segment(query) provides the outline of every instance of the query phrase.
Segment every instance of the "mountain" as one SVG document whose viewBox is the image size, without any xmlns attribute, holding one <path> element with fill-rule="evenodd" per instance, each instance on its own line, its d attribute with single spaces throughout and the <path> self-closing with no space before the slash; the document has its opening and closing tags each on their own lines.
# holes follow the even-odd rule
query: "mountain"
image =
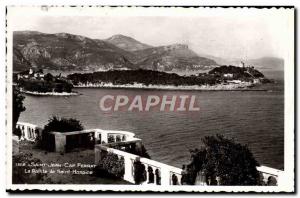
<svg viewBox="0 0 300 198">
<path fill-rule="evenodd" d="M 121 35 L 115 35 L 106 40 L 92 39 L 83 36 L 66 33 L 48 34 L 35 31 L 15 31 L 13 39 L 13 55 L 14 71 L 20 71 L 27 70 L 31 67 L 41 69 L 64 71 L 96 71 L 111 70 L 146 69 L 162 71 L 182 72 L 197 72 L 210 69 L 217 65 L 214 60 L 197 55 L 196 53 L 189 49 L 187 45 L 179 44 L 164 46 L 154 47 L 144 44 L 129 37 Z"/>
<path fill-rule="evenodd" d="M 196 53 L 189 49 L 187 45 L 179 44 L 175 44 L 173 45 L 164 46 L 148 48 L 143 50 L 133 51 L 138 61 L 137 66 L 138 64 L 139 68 L 146 69 L 162 71 L 171 71 L 175 72 L 180 71 L 187 71 L 185 70 L 193 71 L 206 70 L 213 67 L 218 64 L 213 60 L 208 58 L 198 56 Z"/>
<path fill-rule="evenodd" d="M 13 49 L 13 69 L 14 71 L 18 71 L 29 70 L 31 66 L 31 63 L 25 59 L 23 55 L 18 49 L 14 48 Z"/>
<path fill-rule="evenodd" d="M 127 52 L 114 46 L 109 43 L 99 40 L 95 40 L 82 36 L 65 33 L 47 34 L 34 31 L 15 31 L 13 38 L 13 46 L 14 70 L 26 70 L 29 62 L 30 66 L 42 69 L 59 70 L 85 70 L 92 71 L 114 69 L 130 69 L 133 65 L 126 57 L 131 55 Z M 21 67 L 22 63 L 26 63 L 23 68 Z"/>
<path fill-rule="evenodd" d="M 152 47 L 152 46 L 142 43 L 130 37 L 119 34 L 117 34 L 105 40 L 106 41 L 124 50 L 128 51 L 132 51 L 143 50 Z"/>
<path fill-rule="evenodd" d="M 280 58 L 272 57 L 261 57 L 263 58 L 255 59 L 246 60 L 245 63 L 248 64 L 252 65 L 261 70 L 270 70 L 283 71 L 284 69 L 284 60 Z"/>
<path fill-rule="evenodd" d="M 200 53 L 202 54 L 198 54 L 199 56 L 214 60 L 218 65 L 226 65 L 235 64 L 235 65 L 238 63 L 234 63 L 238 61 L 236 59 L 235 61 L 228 59 L 230 60 L 223 58 L 207 54 Z"/>
<path fill-rule="evenodd" d="M 241 65 L 242 60 L 245 64 L 247 66 L 251 65 L 260 70 L 268 70 L 283 71 L 284 69 L 284 60 L 280 58 L 274 57 L 265 57 L 254 59 L 245 59 L 247 60 L 239 59 L 226 59 L 209 55 L 205 55 L 203 54 L 199 56 L 201 56 L 214 60 L 220 65 Z"/>
</svg>

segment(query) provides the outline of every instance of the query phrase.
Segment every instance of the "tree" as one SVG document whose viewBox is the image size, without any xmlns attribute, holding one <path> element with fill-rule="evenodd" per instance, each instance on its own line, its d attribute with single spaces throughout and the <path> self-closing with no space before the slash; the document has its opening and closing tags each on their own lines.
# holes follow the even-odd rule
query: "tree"
<svg viewBox="0 0 300 198">
<path fill-rule="evenodd" d="M 50 132 L 54 131 L 61 132 L 80 131 L 83 130 L 83 127 L 79 120 L 77 120 L 73 118 L 60 118 L 56 116 L 53 116 L 53 117 L 49 119 L 48 124 L 45 125 L 44 128 L 43 132 Z"/>
<path fill-rule="evenodd" d="M 23 102 L 25 98 L 26 97 L 22 95 L 20 91 L 17 87 L 13 86 L 13 118 L 13 131 L 14 135 L 16 131 L 16 125 L 20 116 L 21 112 L 25 111 L 26 109 L 23 104 Z M 17 135 L 19 135 L 19 134 L 15 134 Z"/>
<path fill-rule="evenodd" d="M 41 143 L 37 143 L 37 145 L 41 145 L 43 149 L 45 149 L 49 151 L 54 151 L 55 147 L 55 140 L 53 134 L 49 133 L 50 132 L 61 132 L 80 131 L 84 129 L 82 125 L 78 120 L 72 118 L 66 119 L 68 118 L 61 118 L 54 116 L 51 119 L 50 117 L 48 124 L 45 125 L 43 130 L 42 133 L 42 138 Z"/>
<path fill-rule="evenodd" d="M 190 184 L 195 184 L 195 180 L 198 174 L 200 173 L 205 175 L 207 185 L 260 185 L 260 177 L 259 173 L 256 168 L 259 164 L 255 159 L 253 155 L 247 146 L 248 145 L 241 145 L 240 143 L 236 143 L 233 139 L 228 139 L 221 135 L 217 135 L 215 136 L 208 136 L 202 139 L 204 146 L 200 149 L 191 150 L 191 163 L 187 165 L 186 175 L 184 177 L 186 179 L 185 183 Z"/>
<path fill-rule="evenodd" d="M 44 77 L 44 80 L 48 82 L 53 81 L 53 75 L 51 73 L 47 73 Z"/>
<path fill-rule="evenodd" d="M 101 159 L 97 165 L 94 170 L 96 175 L 98 176 L 112 178 L 123 178 L 125 171 L 124 157 L 119 158 L 118 155 L 111 153 L 106 153 L 106 155 Z"/>
<path fill-rule="evenodd" d="M 145 180 L 146 182 L 147 176 L 145 166 L 145 165 L 140 162 L 138 158 L 135 162 L 134 160 L 134 178 L 135 184 L 140 184 L 144 182 Z"/>
</svg>

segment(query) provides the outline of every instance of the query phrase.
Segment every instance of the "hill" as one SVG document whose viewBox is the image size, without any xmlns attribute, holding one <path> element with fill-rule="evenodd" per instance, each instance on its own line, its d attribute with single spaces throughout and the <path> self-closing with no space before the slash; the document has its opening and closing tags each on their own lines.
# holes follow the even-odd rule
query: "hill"
<svg viewBox="0 0 300 198">
<path fill-rule="evenodd" d="M 13 39 L 13 45 L 14 49 L 13 53 L 14 71 L 24 71 L 31 67 L 41 69 L 65 71 L 92 71 L 138 69 L 148 69 L 162 71 L 170 71 L 174 72 L 181 71 L 197 71 L 211 69 L 211 66 L 218 64 L 211 59 L 198 56 L 196 53 L 189 49 L 187 45 L 177 44 L 166 46 L 153 47 L 126 36 L 120 35 L 115 35 L 106 40 L 92 39 L 82 36 L 65 33 L 47 34 L 35 31 L 15 31 Z"/>
<path fill-rule="evenodd" d="M 113 36 L 105 40 L 106 41 L 124 50 L 129 51 L 134 51 L 146 49 L 152 47 L 152 46 L 142 43 L 130 37 L 119 34 L 115 35 L 113 35 Z"/>
<path fill-rule="evenodd" d="M 13 48 L 13 70 L 16 71 L 20 71 L 29 70 L 31 66 L 31 63 L 25 59 L 25 58 L 21 52 L 17 48 Z"/>
<path fill-rule="evenodd" d="M 224 66 L 217 67 L 208 72 L 210 74 L 221 77 L 227 74 L 231 74 L 233 75 L 232 78 L 235 79 L 255 78 L 264 78 L 264 75 L 259 71 L 251 67 L 239 67 L 230 65 L 228 66 L 224 65 Z"/>
<path fill-rule="evenodd" d="M 114 69 L 129 69 L 134 65 L 125 56 L 127 53 L 108 43 L 95 40 L 85 37 L 66 33 L 50 34 L 46 34 L 37 32 L 25 31 L 18 32 L 14 32 L 13 42 L 14 54 L 14 70 L 27 70 L 28 64 L 23 65 L 24 69 L 21 66 L 20 62 L 28 62 L 32 66 L 40 69 L 59 70 L 87 70 L 92 71 Z"/>
<path fill-rule="evenodd" d="M 280 58 L 272 57 L 261 57 L 263 58 L 255 59 L 251 59 L 246 61 L 246 63 L 254 66 L 262 70 L 270 70 L 283 71 L 284 69 L 284 60 Z"/>
<path fill-rule="evenodd" d="M 115 70 L 105 71 L 81 74 L 77 73 L 69 75 L 67 78 L 76 86 L 82 84 L 88 84 L 93 83 L 91 84 L 111 83 L 114 85 L 124 85 L 129 84 L 133 85 L 136 83 L 141 83 L 145 85 L 173 85 L 177 86 L 182 85 L 202 85 L 206 84 L 213 85 L 218 83 L 218 79 L 212 75 L 200 76 L 199 77 L 195 76 L 181 76 L 177 74 L 173 73 L 159 72 L 161 71 L 146 70 L 139 69 L 137 70 L 123 70 L 125 71 Z"/>
<path fill-rule="evenodd" d="M 284 69 L 284 60 L 280 58 L 274 57 L 265 57 L 254 59 L 245 59 L 247 60 L 239 59 L 226 59 L 209 55 L 199 55 L 205 57 L 206 57 L 210 59 L 215 60 L 218 64 L 223 65 L 241 65 L 241 61 L 243 61 L 244 62 L 246 66 L 254 66 L 254 67 L 264 71 L 266 70 L 279 71 L 283 71 Z"/>
<path fill-rule="evenodd" d="M 170 71 L 174 72 L 187 70 L 192 71 L 206 70 L 212 68 L 210 67 L 218 65 L 214 60 L 207 58 L 198 56 L 196 53 L 189 49 L 187 45 L 179 44 L 175 44 L 173 45 L 163 46 L 150 48 L 133 52 L 136 56 L 138 67 L 144 69 L 162 71 Z"/>
<path fill-rule="evenodd" d="M 249 67 L 223 66 L 214 68 L 207 73 L 202 73 L 197 75 L 185 76 L 181 76 L 175 73 L 169 73 L 160 71 L 146 70 L 142 69 L 134 70 L 114 70 L 97 72 L 81 74 L 80 73 L 76 73 L 68 75 L 67 78 L 69 80 L 76 86 L 100 86 L 104 84 L 119 85 L 131 85 L 139 87 L 141 84 L 146 86 L 153 85 L 183 86 L 206 85 L 229 85 L 241 83 L 238 85 L 242 86 L 248 83 L 249 84 L 245 86 L 252 86 L 255 80 L 257 84 L 258 82 L 265 83 L 271 82 L 259 71 Z M 230 72 L 231 76 L 227 76 Z"/>
</svg>

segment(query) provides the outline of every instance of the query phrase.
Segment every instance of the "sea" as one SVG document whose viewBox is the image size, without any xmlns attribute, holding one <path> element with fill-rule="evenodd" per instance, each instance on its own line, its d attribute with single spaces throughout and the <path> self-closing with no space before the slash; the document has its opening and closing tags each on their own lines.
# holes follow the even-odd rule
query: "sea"
<svg viewBox="0 0 300 198">
<path fill-rule="evenodd" d="M 98 128 L 110 130 L 121 130 L 134 132 L 138 138 L 141 138 L 146 148 L 152 159 L 181 168 L 183 164 L 188 164 L 190 161 L 190 150 L 202 147 L 201 138 L 217 134 L 222 134 L 227 137 L 234 138 L 237 142 L 248 145 L 258 162 L 262 165 L 268 166 L 279 169 L 284 169 L 284 91 L 283 80 L 277 78 L 275 83 L 258 86 L 265 91 L 187 91 L 161 90 L 129 89 L 87 88 L 79 88 L 73 89 L 81 94 L 67 97 L 57 96 L 37 96 L 27 95 L 24 101 L 25 111 L 21 113 L 19 121 L 28 122 L 38 125 L 42 127 L 47 123 L 50 117 L 55 115 L 60 117 L 75 118 L 81 121 L 85 129 Z M 99 102 L 104 95 L 125 95 L 133 97 L 137 95 L 145 96 L 150 95 L 196 95 L 196 104 L 200 106 L 200 111 L 190 112 L 154 111 L 131 112 L 124 110 L 113 112 L 105 112 L 100 109 Z"/>
</svg>

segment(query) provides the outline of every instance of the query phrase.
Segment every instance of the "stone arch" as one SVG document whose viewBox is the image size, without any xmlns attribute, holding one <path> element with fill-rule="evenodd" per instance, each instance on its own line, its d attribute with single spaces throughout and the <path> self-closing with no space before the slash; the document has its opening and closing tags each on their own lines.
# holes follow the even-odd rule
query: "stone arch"
<svg viewBox="0 0 300 198">
<path fill-rule="evenodd" d="M 121 136 L 120 135 L 116 135 L 116 140 L 114 141 L 118 142 L 121 142 Z"/>
<path fill-rule="evenodd" d="M 124 134 L 122 137 L 122 141 L 126 141 L 126 136 Z"/>
<path fill-rule="evenodd" d="M 178 185 L 178 177 L 174 174 L 172 174 L 172 179 L 171 177 L 172 181 L 172 185 Z"/>
<path fill-rule="evenodd" d="M 148 183 L 154 183 L 154 176 L 153 169 L 150 165 L 148 168 Z"/>
</svg>

